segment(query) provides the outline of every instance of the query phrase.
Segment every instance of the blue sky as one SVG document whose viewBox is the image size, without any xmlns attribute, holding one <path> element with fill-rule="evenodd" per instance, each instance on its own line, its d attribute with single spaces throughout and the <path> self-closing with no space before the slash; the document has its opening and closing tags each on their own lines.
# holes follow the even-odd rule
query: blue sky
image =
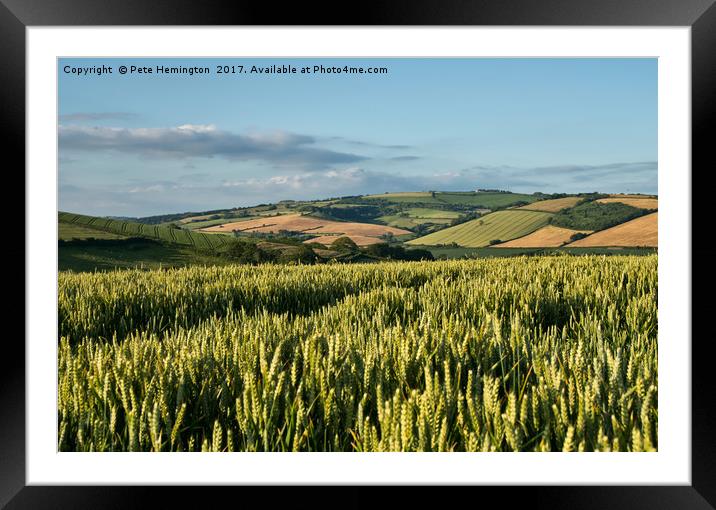
<svg viewBox="0 0 716 510">
<path fill-rule="evenodd" d="M 657 59 L 221 59 L 59 59 L 59 201 L 61 210 L 98 215 L 139 216 L 250 205 L 287 199 L 309 199 L 391 191 L 502 189 L 524 192 L 657 192 Z M 120 66 L 209 66 L 211 74 L 118 74 Z M 271 66 L 294 65 L 297 74 L 216 74 L 216 65 Z M 315 66 L 388 67 L 388 74 L 301 74 L 300 69 Z M 85 68 L 111 65 L 113 74 L 65 74 L 64 67 Z"/>
</svg>

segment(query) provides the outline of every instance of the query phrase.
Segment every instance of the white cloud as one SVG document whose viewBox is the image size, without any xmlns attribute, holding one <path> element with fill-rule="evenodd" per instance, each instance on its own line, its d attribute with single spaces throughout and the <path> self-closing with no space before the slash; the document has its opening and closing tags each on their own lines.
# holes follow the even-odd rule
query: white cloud
<svg viewBox="0 0 716 510">
<path fill-rule="evenodd" d="M 456 171 L 449 170 L 420 175 L 402 174 L 371 170 L 356 166 L 259 177 L 251 177 L 213 182 L 208 174 L 194 179 L 179 179 L 175 181 L 155 181 L 135 182 L 130 185 L 99 189 L 85 189 L 68 183 L 60 187 L 60 209 L 89 214 L 139 216 L 189 211 L 198 211 L 275 202 L 288 199 L 305 200 L 364 194 L 378 194 L 386 192 L 439 190 L 448 191 L 465 191 L 480 188 L 498 188 L 518 192 L 622 192 L 626 191 L 656 193 L 656 178 L 657 166 L 655 162 L 639 162 L 602 165 L 571 165 L 535 168 L 495 167 L 474 167 Z"/>
<path fill-rule="evenodd" d="M 156 157 L 173 158 L 200 157 L 220 157 L 231 160 L 257 160 L 298 169 L 309 168 L 324 168 L 337 164 L 359 161 L 367 158 L 356 154 L 332 151 L 315 146 L 316 140 L 310 136 L 280 131 L 264 133 L 237 134 L 219 129 L 214 125 L 203 125 L 185 124 L 176 127 L 162 128 L 131 128 L 64 125 L 59 125 L 59 147 L 61 151 L 112 151 Z"/>
</svg>

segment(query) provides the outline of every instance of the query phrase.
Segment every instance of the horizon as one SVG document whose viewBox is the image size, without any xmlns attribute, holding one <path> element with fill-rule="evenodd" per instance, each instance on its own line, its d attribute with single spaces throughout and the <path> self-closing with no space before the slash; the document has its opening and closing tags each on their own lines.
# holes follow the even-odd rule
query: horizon
<svg viewBox="0 0 716 510">
<path fill-rule="evenodd" d="M 528 195 L 532 195 L 543 192 L 513 192 L 505 190 L 493 189 L 495 190 L 457 190 L 453 191 L 437 190 L 410 190 L 394 192 L 372 193 L 368 195 L 348 195 L 325 197 L 309 200 L 301 200 L 285 199 L 273 202 L 269 202 L 255 203 L 243 206 L 230 206 L 211 209 L 199 210 L 172 211 L 143 216 L 111 215 L 101 215 L 101 217 L 124 219 L 141 219 L 165 216 L 193 214 L 202 214 L 237 209 L 248 209 L 268 205 L 274 205 L 283 202 L 318 202 L 330 200 L 338 200 L 355 197 L 376 196 L 387 194 L 416 193 L 425 193 L 433 191 L 436 193 L 477 193 L 481 192 L 490 193 L 506 193 Z M 622 194 L 625 195 L 640 195 L 658 197 L 658 194 L 627 192 L 620 193 L 617 192 L 609 194 L 614 195 Z M 596 190 L 567 193 L 566 195 L 600 194 L 603 192 Z M 79 214 L 84 214 L 77 211 L 70 211 L 60 209 L 57 213 L 61 212 Z M 549 193 L 542 193 L 546 195 L 552 195 Z"/>
<path fill-rule="evenodd" d="M 496 188 L 517 193 L 582 193 L 597 189 L 603 193 L 657 194 L 657 59 L 322 59 L 70 59 L 58 61 L 58 152 L 59 210 L 99 216 L 141 217 L 243 207 L 286 200 L 307 201 L 329 197 L 404 192 L 409 189 L 455 191 Z M 64 73 L 65 66 L 80 68 L 127 65 L 213 66 L 240 62 L 248 65 L 386 66 L 388 74 L 352 75 L 249 74 L 244 76 L 140 74 L 133 75 Z"/>
</svg>

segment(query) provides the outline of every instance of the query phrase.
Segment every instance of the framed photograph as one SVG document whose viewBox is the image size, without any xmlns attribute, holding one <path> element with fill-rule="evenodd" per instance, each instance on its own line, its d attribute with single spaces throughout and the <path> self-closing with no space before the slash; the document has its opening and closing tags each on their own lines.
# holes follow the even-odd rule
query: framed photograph
<svg viewBox="0 0 716 510">
<path fill-rule="evenodd" d="M 1 503 L 13 508 L 44 506 L 101 507 L 135 499 L 140 485 L 351 485 L 352 498 L 361 499 L 371 485 L 465 485 L 496 491 L 506 485 L 527 487 L 550 507 L 712 508 L 716 501 L 711 360 L 691 318 L 709 302 L 692 298 L 693 267 L 707 215 L 692 169 L 713 162 L 705 127 L 714 114 L 716 10 L 710 1 L 604 4 L 553 1 L 535 5 L 446 5 L 441 13 L 420 4 L 363 11 L 348 27 L 287 11 L 272 19 L 268 13 L 186 2 L 145 12 L 139 3 L 3 2 L 0 15 L 5 74 L 2 96 L 8 150 L 25 169 L 25 346 L 9 353 L 3 374 Z"/>
</svg>

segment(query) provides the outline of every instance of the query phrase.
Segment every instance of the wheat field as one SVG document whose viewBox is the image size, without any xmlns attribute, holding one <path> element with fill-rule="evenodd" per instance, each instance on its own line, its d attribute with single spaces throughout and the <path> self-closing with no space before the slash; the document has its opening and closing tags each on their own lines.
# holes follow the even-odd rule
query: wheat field
<svg viewBox="0 0 716 510">
<path fill-rule="evenodd" d="M 144 271 L 126 270 L 103 273 L 60 273 L 58 311 L 58 449 L 62 451 L 646 451 L 658 449 L 657 304 L 657 256 L 573 256 L 569 255 L 454 261 L 302 266 L 233 266 Z"/>
<path fill-rule="evenodd" d="M 580 233 L 589 235 L 592 231 L 574 230 L 552 225 L 547 225 L 527 235 L 495 246 L 499 248 L 526 248 L 533 247 L 537 248 L 548 247 L 558 247 L 570 242 L 572 235 Z"/>
<path fill-rule="evenodd" d="M 450 227 L 446 228 L 406 242 L 406 244 L 420 246 L 441 245 L 453 243 L 465 247 L 482 247 L 490 245 L 494 241 L 504 242 L 527 235 L 548 224 L 552 214 L 544 212 L 521 210 L 502 210 Z"/>
<path fill-rule="evenodd" d="M 645 215 L 592 234 L 584 238 L 568 244 L 569 247 L 595 247 L 600 246 L 623 247 L 658 247 L 658 212 Z"/>
<path fill-rule="evenodd" d="M 389 233 L 397 236 L 411 233 L 406 230 L 388 226 L 356 222 L 346 222 L 322 219 L 299 214 L 288 214 L 265 218 L 245 220 L 237 222 L 230 222 L 205 228 L 201 231 L 210 232 L 230 232 L 234 229 L 248 232 L 277 233 L 283 230 L 311 234 L 339 234 L 376 237 Z"/>
</svg>

